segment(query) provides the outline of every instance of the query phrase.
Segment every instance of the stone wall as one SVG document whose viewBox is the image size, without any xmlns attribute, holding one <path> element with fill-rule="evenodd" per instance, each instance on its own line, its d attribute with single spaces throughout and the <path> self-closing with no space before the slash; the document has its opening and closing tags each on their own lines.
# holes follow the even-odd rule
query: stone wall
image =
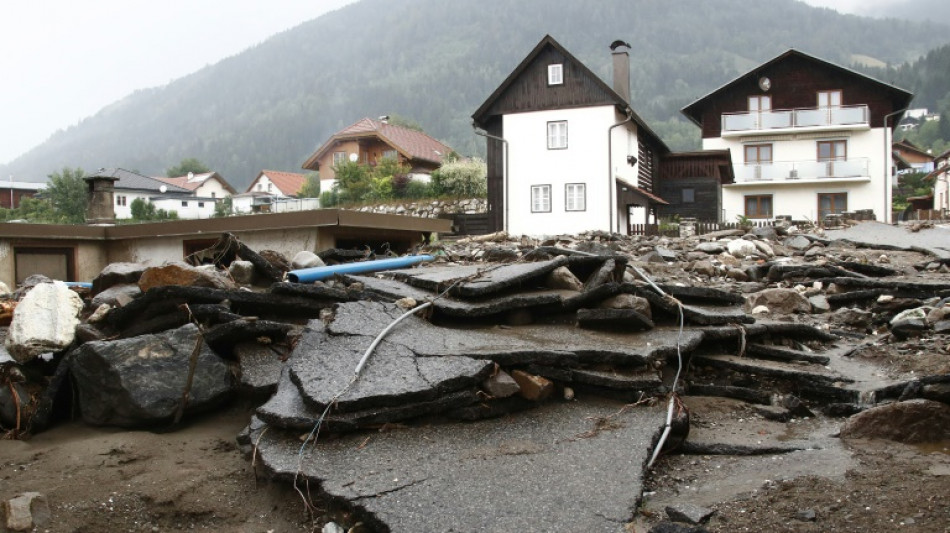
<svg viewBox="0 0 950 533">
<path fill-rule="evenodd" d="M 446 218 L 445 215 L 456 214 L 475 214 L 487 212 L 487 200 L 478 198 L 472 199 L 450 200 L 428 199 L 408 202 L 390 203 L 364 206 L 359 208 L 351 208 L 362 212 L 404 215 L 425 218 Z"/>
</svg>

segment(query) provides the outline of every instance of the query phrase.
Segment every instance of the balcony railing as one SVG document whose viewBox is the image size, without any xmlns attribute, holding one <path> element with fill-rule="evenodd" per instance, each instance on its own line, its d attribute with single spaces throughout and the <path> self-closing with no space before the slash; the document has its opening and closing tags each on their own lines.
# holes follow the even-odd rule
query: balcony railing
<svg viewBox="0 0 950 533">
<path fill-rule="evenodd" d="M 740 113 L 726 113 L 722 115 L 722 133 L 795 128 L 805 128 L 827 126 L 869 126 L 869 111 L 866 105 L 840 106 L 835 107 L 761 111 Z"/>
<path fill-rule="evenodd" d="M 851 158 L 846 160 L 824 161 L 806 161 L 778 162 L 742 165 L 736 168 L 736 182 L 779 181 L 789 181 L 811 179 L 825 179 L 869 177 L 869 158 Z"/>
</svg>

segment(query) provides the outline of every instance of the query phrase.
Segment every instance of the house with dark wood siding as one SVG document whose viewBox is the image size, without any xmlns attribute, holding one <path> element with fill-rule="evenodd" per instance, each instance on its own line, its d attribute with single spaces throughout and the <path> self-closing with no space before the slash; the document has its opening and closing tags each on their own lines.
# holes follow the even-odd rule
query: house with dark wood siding
<svg viewBox="0 0 950 533">
<path fill-rule="evenodd" d="M 473 114 L 474 125 L 487 140 L 489 218 L 492 230 L 507 230 L 510 234 L 549 235 L 594 230 L 627 233 L 634 224 L 656 223 L 657 209 L 666 203 L 656 192 L 662 158 L 669 154 L 669 149 L 634 111 L 630 104 L 629 45 L 618 41 L 611 45 L 614 69 L 613 84 L 609 86 L 550 36 L 545 36 L 538 44 Z"/>
<path fill-rule="evenodd" d="M 771 219 L 779 215 L 788 215 L 794 219 L 820 221 L 829 215 L 857 211 L 872 212 L 878 220 L 891 221 L 892 157 L 891 134 L 912 99 L 912 93 L 796 50 L 790 50 L 755 68 L 685 107 L 682 112 L 701 128 L 704 150 L 729 150 L 735 180 L 722 186 L 722 217 L 728 221 L 740 216 L 757 219 Z"/>
</svg>

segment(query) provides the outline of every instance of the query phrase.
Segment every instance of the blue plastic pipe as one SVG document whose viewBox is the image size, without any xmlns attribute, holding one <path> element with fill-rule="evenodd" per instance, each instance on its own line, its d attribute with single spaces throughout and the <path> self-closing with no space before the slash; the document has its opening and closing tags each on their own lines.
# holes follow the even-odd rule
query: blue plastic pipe
<svg viewBox="0 0 950 533">
<path fill-rule="evenodd" d="M 369 261 L 358 262 L 289 271 L 286 279 L 291 282 L 305 283 L 327 279 L 337 274 L 354 274 L 409 267 L 420 263 L 435 260 L 432 255 L 415 255 Z"/>
</svg>

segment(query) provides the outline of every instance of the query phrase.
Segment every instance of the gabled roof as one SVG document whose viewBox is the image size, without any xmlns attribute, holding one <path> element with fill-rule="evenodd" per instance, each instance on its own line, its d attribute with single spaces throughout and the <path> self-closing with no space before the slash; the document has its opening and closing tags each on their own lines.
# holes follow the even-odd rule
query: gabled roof
<svg viewBox="0 0 950 533">
<path fill-rule="evenodd" d="M 657 143 L 663 153 L 669 152 L 669 149 L 656 133 L 635 113 L 627 99 L 620 95 L 611 87 L 549 35 L 545 35 L 535 47 L 472 115 L 473 120 L 479 125 L 483 124 L 492 116 L 490 112 L 492 107 L 531 65 L 546 48 L 551 47 L 575 65 L 582 72 L 591 79 L 595 86 L 608 95 L 609 100 L 623 113 L 629 113 L 633 122 Z"/>
<path fill-rule="evenodd" d="M 906 152 L 913 153 L 930 160 L 934 160 L 934 156 L 926 151 L 919 148 L 911 142 L 905 139 L 892 143 L 893 148 L 902 152 Z"/>
<path fill-rule="evenodd" d="M 253 189 L 262 176 L 265 176 L 276 186 L 280 193 L 286 196 L 295 196 L 307 181 L 307 178 L 305 174 L 287 172 L 270 170 L 262 170 L 258 175 L 251 183 L 245 192 L 254 192 Z"/>
<path fill-rule="evenodd" d="M 156 177 L 156 179 L 168 184 L 194 191 L 210 179 L 217 179 L 225 189 L 233 194 L 237 192 L 221 175 L 216 172 L 208 172 L 199 174 L 190 174 L 185 176 L 173 177 Z"/>
<path fill-rule="evenodd" d="M 888 84 L 866 75 L 830 62 L 795 49 L 791 49 L 741 75 L 693 102 L 682 109 L 681 112 L 696 124 L 702 126 L 701 121 L 702 110 L 713 100 L 722 93 L 751 78 L 758 77 L 760 72 L 774 65 L 793 57 L 802 58 L 815 64 L 860 79 L 889 93 L 895 103 L 894 109 L 906 110 L 913 97 L 912 93 L 893 85 Z M 895 126 L 899 120 L 898 116 L 894 121 Z"/>
<path fill-rule="evenodd" d="M 422 132 L 388 123 L 383 121 L 368 118 L 364 118 L 341 130 L 329 138 L 303 165 L 303 169 L 317 170 L 319 161 L 339 142 L 369 138 L 377 138 L 394 149 L 407 159 L 411 161 L 424 161 L 441 165 L 444 157 L 452 151 L 450 147 Z"/>
<path fill-rule="evenodd" d="M 88 178 L 95 177 L 104 177 L 117 179 L 115 185 L 115 189 L 130 189 L 146 191 L 162 194 L 181 194 L 190 195 L 191 191 L 173 184 L 166 183 L 158 179 L 142 175 L 135 172 L 120 168 L 116 167 L 112 168 L 101 168 L 95 173 L 88 176 Z"/>
</svg>

